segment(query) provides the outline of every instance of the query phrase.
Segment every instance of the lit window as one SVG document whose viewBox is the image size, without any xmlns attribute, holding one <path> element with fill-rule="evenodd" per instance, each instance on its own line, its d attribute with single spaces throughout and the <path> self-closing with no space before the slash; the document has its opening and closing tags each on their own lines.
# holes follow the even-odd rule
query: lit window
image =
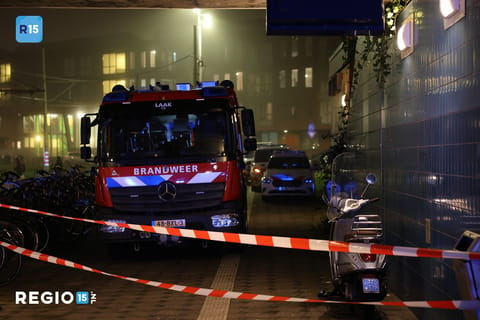
<svg viewBox="0 0 480 320">
<path fill-rule="evenodd" d="M 313 69 L 314 68 L 309 67 L 305 68 L 305 86 L 306 88 L 310 88 L 313 87 Z"/>
<path fill-rule="evenodd" d="M 292 46 L 291 57 L 297 57 L 298 55 L 298 39 L 297 37 L 293 37 L 292 40 Z"/>
<path fill-rule="evenodd" d="M 111 53 L 109 54 L 103 54 L 102 58 L 103 70 L 103 74 L 108 74 L 123 73 L 125 72 L 126 64 L 126 57 L 125 53 Z"/>
<path fill-rule="evenodd" d="M 224 76 L 224 80 L 230 80 L 230 73 L 225 73 Z"/>
<path fill-rule="evenodd" d="M 10 81 L 11 79 L 11 65 L 9 64 L 0 64 L 0 83 L 4 83 Z"/>
<path fill-rule="evenodd" d="M 156 66 L 156 50 L 151 50 L 150 53 L 150 66 L 151 68 L 155 68 Z"/>
<path fill-rule="evenodd" d="M 102 82 L 103 88 L 103 93 L 104 95 L 111 92 L 113 87 L 116 85 L 121 85 L 126 86 L 126 80 L 105 80 Z"/>
<path fill-rule="evenodd" d="M 236 87 L 237 91 L 243 91 L 243 72 L 236 72 Z"/>
<path fill-rule="evenodd" d="M 297 87 L 298 85 L 298 69 L 292 69 L 291 72 L 291 87 Z"/>
<path fill-rule="evenodd" d="M 116 73 L 121 73 L 125 72 L 126 68 L 126 58 L 125 53 L 119 53 L 118 55 L 117 53 L 115 57 Z"/>
<path fill-rule="evenodd" d="M 267 120 L 271 121 L 273 117 L 273 105 L 270 101 L 269 103 L 267 103 L 265 111 L 265 120 Z"/>
</svg>

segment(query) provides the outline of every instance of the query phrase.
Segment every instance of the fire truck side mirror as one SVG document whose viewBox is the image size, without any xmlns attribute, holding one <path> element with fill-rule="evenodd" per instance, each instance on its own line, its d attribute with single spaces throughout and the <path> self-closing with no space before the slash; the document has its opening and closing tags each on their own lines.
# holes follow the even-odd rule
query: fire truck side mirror
<svg viewBox="0 0 480 320">
<path fill-rule="evenodd" d="M 243 132 L 245 136 L 249 137 L 254 136 L 256 135 L 253 111 L 252 109 L 242 109 L 241 114 Z"/>
<path fill-rule="evenodd" d="M 255 151 L 257 148 L 257 142 L 255 138 L 246 138 L 244 141 L 244 147 L 245 151 Z"/>
<path fill-rule="evenodd" d="M 81 143 L 82 145 L 86 145 L 90 143 L 91 131 L 91 122 L 89 117 L 87 116 L 85 116 L 81 118 Z"/>
</svg>

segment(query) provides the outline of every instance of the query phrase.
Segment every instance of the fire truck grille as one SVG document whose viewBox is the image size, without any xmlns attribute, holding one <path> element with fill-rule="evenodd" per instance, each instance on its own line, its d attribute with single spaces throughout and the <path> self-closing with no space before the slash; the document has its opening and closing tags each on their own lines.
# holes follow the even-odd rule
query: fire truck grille
<svg viewBox="0 0 480 320">
<path fill-rule="evenodd" d="M 175 184 L 175 190 L 168 190 L 168 194 L 162 193 L 163 190 L 159 190 L 159 186 L 112 188 L 109 189 L 113 205 L 117 210 L 135 212 L 166 212 L 173 213 L 215 207 L 221 204 L 224 195 L 225 183 L 210 183 L 206 184 Z"/>
</svg>

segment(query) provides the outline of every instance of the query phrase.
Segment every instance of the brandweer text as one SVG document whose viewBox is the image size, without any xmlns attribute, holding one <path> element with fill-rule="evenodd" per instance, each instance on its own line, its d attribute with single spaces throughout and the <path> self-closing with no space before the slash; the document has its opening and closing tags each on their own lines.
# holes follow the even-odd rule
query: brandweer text
<svg viewBox="0 0 480 320">
<path fill-rule="evenodd" d="M 136 175 L 145 175 L 162 174 L 185 173 L 191 173 L 198 172 L 198 165 L 179 165 L 177 166 L 168 166 L 150 167 L 144 168 L 146 167 L 134 168 L 133 170 L 133 174 Z"/>
</svg>

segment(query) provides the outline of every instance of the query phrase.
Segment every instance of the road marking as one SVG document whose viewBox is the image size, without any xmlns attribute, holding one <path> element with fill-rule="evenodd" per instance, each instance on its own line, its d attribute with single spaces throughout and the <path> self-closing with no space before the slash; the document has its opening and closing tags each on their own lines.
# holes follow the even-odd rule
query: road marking
<svg viewBox="0 0 480 320">
<path fill-rule="evenodd" d="M 240 260 L 240 254 L 229 254 L 223 256 L 221 260 L 214 279 L 211 285 L 211 288 L 222 290 L 231 291 L 233 290 L 236 276 Z M 203 305 L 197 320 L 227 320 L 230 303 L 230 299 L 223 299 L 215 297 L 206 297 L 205 301 Z"/>
</svg>

